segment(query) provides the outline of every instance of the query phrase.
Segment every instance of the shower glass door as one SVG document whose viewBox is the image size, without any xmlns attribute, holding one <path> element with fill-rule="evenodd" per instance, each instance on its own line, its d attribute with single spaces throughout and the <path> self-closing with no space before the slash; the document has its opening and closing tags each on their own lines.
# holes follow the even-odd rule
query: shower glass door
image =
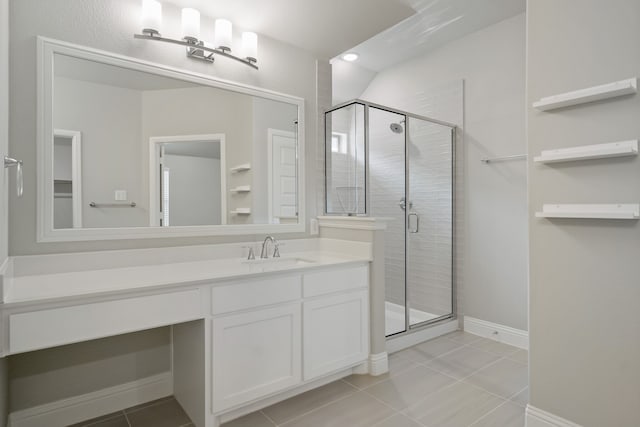
<svg viewBox="0 0 640 427">
<path fill-rule="evenodd" d="M 410 332 L 424 326 L 455 316 L 454 239 L 454 213 L 455 135 L 453 127 L 411 114 L 363 101 L 353 101 L 326 113 L 326 213 L 337 215 L 366 215 L 385 218 L 385 305 L 386 335 L 391 336 Z"/>
<path fill-rule="evenodd" d="M 454 304 L 453 283 L 453 215 L 454 133 L 451 127 L 408 116 L 407 123 L 406 167 L 407 171 L 406 189 L 408 204 L 406 223 L 406 272 L 408 321 L 409 327 L 425 324 L 433 321 L 452 316 Z"/>
</svg>

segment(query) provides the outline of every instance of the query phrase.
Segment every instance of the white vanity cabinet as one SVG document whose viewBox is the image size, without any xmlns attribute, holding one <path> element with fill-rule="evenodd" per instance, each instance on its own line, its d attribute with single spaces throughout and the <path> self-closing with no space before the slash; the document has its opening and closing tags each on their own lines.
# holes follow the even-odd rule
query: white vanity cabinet
<svg viewBox="0 0 640 427">
<path fill-rule="evenodd" d="M 212 289 L 212 376 L 213 380 L 212 399 L 214 414 L 223 413 L 323 376 L 353 367 L 366 361 L 369 354 L 369 330 L 368 265 L 318 270 L 303 274 L 273 277 L 217 286 Z"/>
<path fill-rule="evenodd" d="M 53 298 L 27 299 L 5 302 L 0 309 L 0 341 L 3 356 L 21 353 L 153 328 L 172 325 L 172 367 L 170 378 L 138 395 L 132 392 L 125 397 L 114 395 L 99 404 L 113 413 L 125 402 L 130 406 L 171 394 L 175 396 L 197 427 L 212 427 L 243 414 L 352 373 L 354 368 L 362 368 L 369 358 L 369 260 L 365 258 L 349 261 L 320 254 L 309 267 L 268 271 L 270 264 L 261 272 L 256 273 L 258 263 L 233 275 L 215 277 L 216 270 L 204 262 L 199 271 L 193 264 L 179 265 L 161 273 L 166 276 L 172 274 L 171 282 L 158 282 L 144 286 L 122 286 L 127 279 L 157 274 L 158 266 L 151 266 L 20 277 L 12 283 L 13 296 L 33 296 L 31 291 L 41 284 L 44 291 L 55 288 L 66 289 L 69 295 L 60 294 Z M 22 425 L 41 427 L 72 424 L 96 412 L 92 402 L 82 395 L 72 402 L 55 403 L 58 412 L 53 415 L 36 409 Z M 96 292 L 73 293 L 91 286 Z M 201 273 L 208 267 L 212 275 Z M 110 283 L 118 284 L 109 290 Z"/>
<path fill-rule="evenodd" d="M 303 306 L 304 380 L 311 380 L 367 359 L 369 352 L 369 314 L 368 269 L 365 265 L 352 268 L 315 272 L 304 276 L 304 291 L 305 299 Z"/>
<path fill-rule="evenodd" d="M 301 382 L 301 312 L 299 302 L 266 309 L 262 309 L 213 319 L 213 355 L 212 359 L 213 379 L 213 404 L 214 412 L 219 412 L 287 388 Z"/>
<path fill-rule="evenodd" d="M 221 284 L 212 289 L 212 309 L 214 317 L 212 323 L 213 411 L 217 413 L 298 384 L 301 380 L 301 283 L 301 275 L 288 275 Z"/>
</svg>

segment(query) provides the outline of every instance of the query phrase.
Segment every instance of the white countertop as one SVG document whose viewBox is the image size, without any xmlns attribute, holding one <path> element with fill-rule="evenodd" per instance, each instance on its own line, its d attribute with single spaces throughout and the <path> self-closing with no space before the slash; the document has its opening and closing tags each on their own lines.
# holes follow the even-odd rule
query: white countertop
<svg viewBox="0 0 640 427">
<path fill-rule="evenodd" d="M 256 277 L 270 274 L 319 268 L 336 265 L 367 262 L 371 260 L 369 255 L 363 253 L 347 254 L 343 252 L 313 251 L 303 251 L 284 255 L 280 258 L 249 261 L 240 257 L 157 264 L 56 273 L 23 275 L 15 277 L 5 277 L 8 286 L 5 286 L 4 304 L 34 303 L 69 297 L 99 295 L 116 292 L 142 290 L 157 287 L 181 285 Z"/>
</svg>

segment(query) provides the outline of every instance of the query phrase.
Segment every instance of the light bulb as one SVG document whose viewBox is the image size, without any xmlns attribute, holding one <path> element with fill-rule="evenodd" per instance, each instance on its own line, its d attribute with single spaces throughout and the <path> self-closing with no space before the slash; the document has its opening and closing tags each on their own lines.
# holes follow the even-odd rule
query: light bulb
<svg viewBox="0 0 640 427">
<path fill-rule="evenodd" d="M 182 8 L 182 30 L 183 38 L 188 41 L 197 41 L 200 37 L 200 13 L 198 10 L 191 8 Z"/>
<path fill-rule="evenodd" d="M 243 56 L 251 62 L 257 62 L 258 37 L 256 33 L 252 32 L 242 32 Z"/>
<path fill-rule="evenodd" d="M 141 22 L 144 33 L 153 35 L 154 34 L 158 34 L 161 26 L 162 18 L 162 6 L 160 2 L 156 0 L 142 0 L 142 11 Z"/>
<path fill-rule="evenodd" d="M 231 51 L 232 39 L 232 23 L 225 19 L 216 19 L 215 23 L 214 40 L 214 47 L 223 50 L 227 51 Z"/>
<path fill-rule="evenodd" d="M 356 53 L 351 52 L 342 56 L 342 59 L 346 61 L 351 62 L 356 61 L 359 57 L 360 56 Z"/>
</svg>

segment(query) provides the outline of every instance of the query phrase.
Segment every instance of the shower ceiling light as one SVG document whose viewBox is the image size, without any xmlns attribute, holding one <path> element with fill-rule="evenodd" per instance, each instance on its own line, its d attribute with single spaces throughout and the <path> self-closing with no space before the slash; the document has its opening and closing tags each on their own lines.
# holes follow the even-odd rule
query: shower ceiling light
<svg viewBox="0 0 640 427">
<path fill-rule="evenodd" d="M 222 19 L 217 19 L 215 23 L 215 37 L 214 47 L 206 46 L 204 41 L 200 39 L 200 13 L 196 9 L 186 8 L 182 10 L 182 30 L 183 40 L 161 37 L 160 30 L 162 22 L 162 4 L 156 0 L 142 0 L 142 14 L 141 18 L 142 28 L 142 34 L 135 34 L 133 38 L 158 41 L 185 46 L 188 57 L 205 61 L 210 63 L 214 63 L 214 55 L 220 55 L 240 62 L 257 70 L 257 52 L 258 38 L 255 33 L 242 33 L 244 58 L 231 54 L 232 36 L 232 22 Z"/>
<path fill-rule="evenodd" d="M 342 57 L 343 60 L 350 62 L 356 61 L 359 57 L 358 53 L 350 52 L 345 54 Z"/>
</svg>

